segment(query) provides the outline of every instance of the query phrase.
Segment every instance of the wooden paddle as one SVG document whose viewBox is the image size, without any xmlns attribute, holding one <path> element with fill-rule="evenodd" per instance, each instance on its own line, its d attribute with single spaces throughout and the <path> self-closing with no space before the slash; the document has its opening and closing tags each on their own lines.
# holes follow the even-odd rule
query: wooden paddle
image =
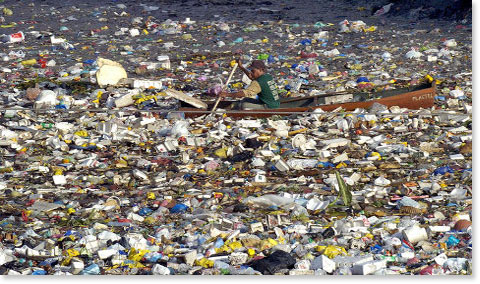
<svg viewBox="0 0 480 284">
<path fill-rule="evenodd" d="M 232 77 L 238 65 L 238 63 L 235 63 L 226 83 L 224 85 L 222 88 L 222 91 L 226 90 L 225 89 L 228 85 L 229 84 Z M 216 109 L 221 99 L 221 97 L 219 97 L 216 102 L 213 108 L 212 107 L 212 111 L 213 113 Z"/>
</svg>

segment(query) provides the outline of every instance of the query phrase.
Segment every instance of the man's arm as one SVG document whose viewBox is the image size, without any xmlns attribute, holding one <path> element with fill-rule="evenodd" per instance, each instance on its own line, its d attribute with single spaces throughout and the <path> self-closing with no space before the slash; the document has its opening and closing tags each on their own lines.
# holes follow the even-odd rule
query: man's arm
<svg viewBox="0 0 480 284">
<path fill-rule="evenodd" d="M 245 68 L 244 67 L 242 64 L 240 59 L 237 59 L 238 66 L 247 76 L 250 80 L 254 80 L 254 79 L 250 71 Z"/>
</svg>

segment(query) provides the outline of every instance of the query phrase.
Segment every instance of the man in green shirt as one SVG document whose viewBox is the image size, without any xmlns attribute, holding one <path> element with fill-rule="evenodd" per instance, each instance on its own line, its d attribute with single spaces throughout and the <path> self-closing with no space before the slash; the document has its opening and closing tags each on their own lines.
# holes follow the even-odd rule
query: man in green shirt
<svg viewBox="0 0 480 284">
<path fill-rule="evenodd" d="M 280 104 L 277 86 L 271 75 L 266 73 L 267 68 L 263 61 L 259 60 L 253 60 L 248 70 L 244 68 L 240 60 L 237 60 L 239 68 L 252 80 L 251 84 L 246 89 L 231 93 L 223 92 L 218 95 L 221 97 L 227 97 L 240 98 L 244 97 L 244 99 L 235 104 L 233 108 L 237 109 L 248 110 L 246 109 L 254 110 L 273 109 L 278 108 Z"/>
</svg>

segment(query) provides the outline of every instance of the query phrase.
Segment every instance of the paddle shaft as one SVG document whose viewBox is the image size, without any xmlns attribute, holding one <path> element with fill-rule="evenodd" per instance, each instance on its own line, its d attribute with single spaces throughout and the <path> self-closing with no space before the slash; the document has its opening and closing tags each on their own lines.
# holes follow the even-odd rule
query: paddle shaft
<svg viewBox="0 0 480 284">
<path fill-rule="evenodd" d="M 226 83 L 225 84 L 222 88 L 222 91 L 227 87 L 230 82 L 230 80 L 231 80 L 236 69 L 238 65 L 238 63 L 235 63 Z M 216 102 L 212 110 L 212 112 L 215 111 L 221 99 L 221 97 L 219 97 Z"/>
</svg>

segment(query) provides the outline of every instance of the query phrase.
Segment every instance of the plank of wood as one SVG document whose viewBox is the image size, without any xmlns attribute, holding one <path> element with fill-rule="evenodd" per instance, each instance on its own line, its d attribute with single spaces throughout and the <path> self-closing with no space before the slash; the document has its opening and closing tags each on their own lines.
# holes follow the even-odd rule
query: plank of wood
<svg viewBox="0 0 480 284">
<path fill-rule="evenodd" d="M 181 91 L 176 90 L 168 88 L 165 92 L 168 96 L 175 98 L 191 105 L 197 108 L 203 109 L 207 109 L 208 105 L 204 102 L 196 98 L 191 97 L 185 94 Z"/>
</svg>

